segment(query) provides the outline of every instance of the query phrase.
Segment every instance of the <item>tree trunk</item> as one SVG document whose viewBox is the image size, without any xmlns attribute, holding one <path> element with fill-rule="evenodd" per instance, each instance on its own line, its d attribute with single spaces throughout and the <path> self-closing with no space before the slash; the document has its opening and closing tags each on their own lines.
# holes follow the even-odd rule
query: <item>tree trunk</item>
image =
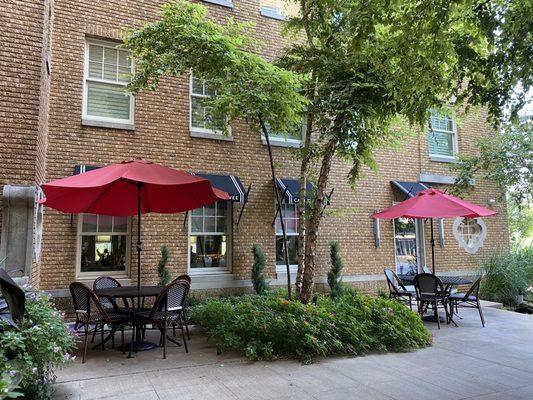
<svg viewBox="0 0 533 400">
<path fill-rule="evenodd" d="M 307 235 L 305 249 L 305 266 L 303 276 L 302 288 L 299 296 L 299 300 L 304 303 L 308 303 L 313 292 L 316 257 L 316 251 L 318 235 L 318 231 L 322 217 L 322 212 L 325 199 L 325 192 L 333 158 L 336 148 L 336 141 L 330 140 L 326 145 L 323 155 L 320 173 L 316 190 L 315 196 L 312 202 L 309 221 L 307 227 Z"/>
<path fill-rule="evenodd" d="M 283 217 L 282 204 L 279 191 L 276 184 L 276 177 L 271 146 L 269 138 L 268 130 L 261 116 L 262 115 L 258 115 L 258 119 L 260 123 L 267 145 L 272 176 L 277 205 L 280 212 L 280 219 L 282 231 L 284 260 L 285 260 L 287 275 L 287 281 L 288 299 L 292 300 L 291 287 L 290 265 L 289 261 L 287 243 L 287 238 L 284 219 Z"/>
</svg>

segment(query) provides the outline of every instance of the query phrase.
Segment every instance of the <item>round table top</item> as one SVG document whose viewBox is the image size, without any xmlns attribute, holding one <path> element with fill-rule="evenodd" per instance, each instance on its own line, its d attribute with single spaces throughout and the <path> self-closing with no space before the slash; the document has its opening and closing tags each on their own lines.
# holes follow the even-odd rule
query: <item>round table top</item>
<svg viewBox="0 0 533 400">
<path fill-rule="evenodd" d="M 121 286 L 123 287 L 108 288 L 98 289 L 94 291 L 97 296 L 110 297 L 114 298 L 116 297 L 120 298 L 121 297 L 131 298 L 140 297 L 156 297 L 163 290 L 165 286 L 141 286 L 139 291 L 137 286 Z"/>
<path fill-rule="evenodd" d="M 465 285 L 470 284 L 473 282 L 469 279 L 457 276 L 438 276 L 444 285 Z M 399 275 L 398 277 L 402 280 L 408 282 L 413 282 L 416 275 Z"/>
</svg>

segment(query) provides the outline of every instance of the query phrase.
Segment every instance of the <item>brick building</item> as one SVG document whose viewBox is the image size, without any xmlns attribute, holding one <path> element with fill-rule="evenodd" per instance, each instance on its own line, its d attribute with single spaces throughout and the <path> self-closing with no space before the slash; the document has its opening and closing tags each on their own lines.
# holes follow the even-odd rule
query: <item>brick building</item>
<svg viewBox="0 0 533 400">
<path fill-rule="evenodd" d="M 36 286 L 64 297 L 69 283 L 77 279 L 91 284 L 96 276 L 109 273 L 128 284 L 136 279 L 134 249 L 135 219 L 85 215 L 73 216 L 34 206 L 40 183 L 137 156 L 186 171 L 221 175 L 216 178 L 234 184 L 238 200 L 194 211 L 186 215 L 147 215 L 143 220 L 143 283 L 155 283 L 161 245 L 170 247 L 169 268 L 172 276 L 187 272 L 193 275 L 193 289 L 250 288 L 251 246 L 257 242 L 267 256 L 266 272 L 274 285 L 285 283 L 285 268 L 275 255 L 280 252 L 273 221 L 276 212 L 273 185 L 270 176 L 267 151 L 259 133 L 250 131 L 244 123 L 233 124 L 229 138 L 205 128 L 202 99 L 210 95 L 209 85 L 190 76 L 164 80 L 156 92 L 139 94 L 134 99 L 123 94 L 124 76 L 132 67 L 126 50 L 117 48 L 122 26 L 155 19 L 162 0 L 116 0 L 85 2 L 70 0 L 48 0 L 37 2 L 14 0 L 3 6 L 0 57 L 0 142 L 4 145 L 0 185 L 8 185 L 3 197 L 1 247 L 7 268 L 20 267 Z M 458 152 L 472 152 L 477 139 L 491 133 L 482 111 L 459 123 L 442 116 L 432 116 L 432 128 L 415 134 L 400 148 L 381 150 L 377 155 L 379 173 L 366 171 L 354 192 L 346 181 L 348 165 L 336 159 L 327 190 L 335 189 L 320 231 L 318 283 L 324 283 L 329 263 L 329 240 L 339 240 L 345 266 L 343 279 L 370 290 L 383 283 L 383 268 L 396 266 L 400 272 L 430 264 L 429 222 L 383 221 L 376 227 L 369 214 L 404 199 L 412 184 L 420 182 L 427 186 L 444 187 L 454 181 L 448 166 Z M 501 194 L 488 182 L 477 182 L 469 199 L 483 206 L 500 207 L 498 216 L 470 225 L 456 224 L 468 243 L 487 233 L 483 245 L 477 251 L 475 243 L 465 251 L 452 232 L 453 219 L 436 224 L 436 263 L 439 272 L 469 274 L 477 268 L 479 261 L 509 244 L 506 211 L 494 202 Z M 281 48 L 281 10 L 276 1 L 248 0 L 202 0 L 217 21 L 232 15 L 237 21 L 252 20 L 256 23 L 254 34 L 264 42 L 264 56 L 274 58 Z M 274 155 L 282 187 L 298 177 L 299 167 L 292 154 L 300 138 L 275 138 Z M 296 232 L 296 192 L 288 190 L 283 212 L 290 232 Z M 297 238 L 289 238 L 292 253 Z M 243 193 L 252 185 L 248 196 Z M 9 252 L 20 247 L 19 253 Z"/>
</svg>

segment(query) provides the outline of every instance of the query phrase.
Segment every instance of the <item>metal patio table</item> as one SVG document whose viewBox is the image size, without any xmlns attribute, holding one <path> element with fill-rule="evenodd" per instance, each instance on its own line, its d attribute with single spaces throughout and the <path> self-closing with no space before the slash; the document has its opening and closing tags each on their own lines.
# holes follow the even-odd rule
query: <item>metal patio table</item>
<svg viewBox="0 0 533 400">
<path fill-rule="evenodd" d="M 444 286 L 445 293 L 448 294 L 451 292 L 452 286 L 463 285 L 468 285 L 473 283 L 472 280 L 465 278 L 457 276 L 438 276 L 442 282 Z M 398 275 L 401 280 L 408 283 L 413 283 L 416 275 L 412 274 Z M 431 322 L 436 322 L 436 319 L 432 316 L 425 316 L 423 320 Z M 462 319 L 460 315 L 456 314 L 460 319 Z M 441 316 L 441 322 L 445 322 L 444 321 Z M 453 320 L 451 321 L 455 324 Z"/>
<path fill-rule="evenodd" d="M 136 286 L 126 286 L 110 288 L 104 288 L 95 290 L 94 292 L 97 296 L 115 299 L 116 298 L 126 298 L 131 300 L 133 313 L 131 314 L 131 318 L 134 323 L 135 313 L 140 304 L 135 304 L 135 300 L 143 301 L 147 297 L 157 297 L 165 287 L 160 285 L 158 286 L 142 286 L 139 288 Z M 155 343 L 149 342 L 140 342 L 136 345 L 137 350 L 150 350 L 158 347 Z M 180 346 L 182 344 L 167 335 L 167 339 Z M 132 340 L 128 357 L 131 357 L 133 342 Z M 110 334 L 104 341 L 105 344 L 110 338 Z"/>
</svg>

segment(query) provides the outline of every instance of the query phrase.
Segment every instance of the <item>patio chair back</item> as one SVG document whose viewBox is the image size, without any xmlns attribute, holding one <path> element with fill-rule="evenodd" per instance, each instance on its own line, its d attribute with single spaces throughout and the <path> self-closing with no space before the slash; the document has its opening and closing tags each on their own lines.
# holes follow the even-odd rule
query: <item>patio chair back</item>
<svg viewBox="0 0 533 400">
<path fill-rule="evenodd" d="M 70 284 L 69 289 L 71 294 L 76 315 L 82 317 L 80 320 L 84 322 L 88 322 L 100 319 L 105 321 L 109 321 L 109 318 L 108 314 L 101 303 L 99 299 L 91 289 L 79 282 L 74 282 Z"/>
<path fill-rule="evenodd" d="M 190 285 L 192 281 L 191 276 L 187 274 L 183 274 L 174 279 L 174 281 L 182 280 L 186 280 L 189 284 Z"/>
<path fill-rule="evenodd" d="M 111 277 L 107 276 L 101 276 L 96 279 L 93 284 L 93 291 L 100 289 L 116 288 L 122 286 L 119 281 Z M 118 307 L 116 303 L 112 299 L 105 297 L 100 297 L 100 301 L 103 307 L 108 310 L 116 310 Z"/>
<path fill-rule="evenodd" d="M 175 311 L 182 310 L 186 301 L 190 286 L 187 280 L 175 280 L 166 286 L 166 287 L 158 296 L 151 311 L 150 318 L 151 320 L 154 316 L 157 311 Z"/>
<path fill-rule="evenodd" d="M 13 280 L 7 273 L 5 270 L 0 268 L 0 291 L 7 305 L 11 318 L 15 324 L 22 321 L 24 317 L 25 307 L 25 296 L 24 292 Z"/>
<path fill-rule="evenodd" d="M 390 269 L 385 269 L 384 271 L 389 289 L 390 292 L 393 293 L 399 294 L 400 290 L 401 290 L 405 291 L 406 289 L 397 275 Z"/>
<path fill-rule="evenodd" d="M 480 276 L 472 285 L 468 291 L 466 292 L 464 297 L 463 300 L 464 301 L 468 300 L 468 298 L 472 295 L 474 295 L 476 299 L 479 299 L 480 284 L 483 277 L 484 276 Z"/>
<path fill-rule="evenodd" d="M 417 297 L 422 298 L 435 298 L 444 296 L 443 284 L 441 280 L 435 275 L 428 273 L 423 273 L 416 275 L 413 282 L 414 284 Z"/>
</svg>

